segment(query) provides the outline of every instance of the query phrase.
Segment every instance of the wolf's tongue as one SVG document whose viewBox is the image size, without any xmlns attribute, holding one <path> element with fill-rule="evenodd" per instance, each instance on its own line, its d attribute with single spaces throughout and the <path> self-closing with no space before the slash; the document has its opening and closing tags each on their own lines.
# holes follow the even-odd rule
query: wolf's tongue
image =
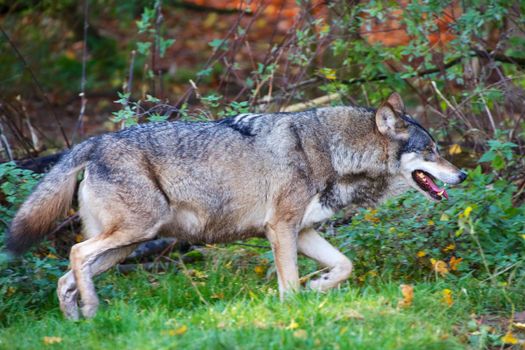
<svg viewBox="0 0 525 350">
<path fill-rule="evenodd" d="M 427 179 L 427 183 L 433 191 L 439 195 L 448 199 L 448 194 L 445 189 L 442 189 L 437 186 L 432 180 L 431 178 L 427 176 L 426 181 Z"/>
</svg>

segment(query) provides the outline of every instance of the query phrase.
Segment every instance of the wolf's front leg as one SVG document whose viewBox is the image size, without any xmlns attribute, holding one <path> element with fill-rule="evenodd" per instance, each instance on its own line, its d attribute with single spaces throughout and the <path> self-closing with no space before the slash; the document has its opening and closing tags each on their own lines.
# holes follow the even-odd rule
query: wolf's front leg
<svg viewBox="0 0 525 350">
<path fill-rule="evenodd" d="M 351 261 L 322 237 L 311 227 L 300 232 L 298 240 L 298 248 L 299 252 L 316 261 L 322 265 L 329 268 L 329 272 L 322 274 L 320 278 L 311 281 L 309 285 L 312 290 L 324 291 L 337 286 L 349 278 L 353 268 Z"/>
<path fill-rule="evenodd" d="M 291 225 L 283 223 L 271 224 L 268 223 L 266 227 L 266 235 L 271 245 L 274 256 L 274 259 L 277 272 L 279 289 L 281 300 L 289 293 L 299 289 L 299 276 L 297 262 L 297 231 L 291 227 Z"/>
</svg>

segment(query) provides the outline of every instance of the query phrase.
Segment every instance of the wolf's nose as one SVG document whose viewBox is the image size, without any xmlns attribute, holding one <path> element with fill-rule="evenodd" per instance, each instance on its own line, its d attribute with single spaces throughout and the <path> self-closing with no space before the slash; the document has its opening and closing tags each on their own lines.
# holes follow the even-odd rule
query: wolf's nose
<svg viewBox="0 0 525 350">
<path fill-rule="evenodd" d="M 464 181 L 467 177 L 467 174 L 464 172 L 460 172 L 459 177 L 460 183 Z"/>
</svg>

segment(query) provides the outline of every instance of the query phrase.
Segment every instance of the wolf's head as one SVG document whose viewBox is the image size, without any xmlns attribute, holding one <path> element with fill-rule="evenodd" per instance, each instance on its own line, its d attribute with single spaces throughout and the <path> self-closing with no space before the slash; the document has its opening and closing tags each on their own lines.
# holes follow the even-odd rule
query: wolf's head
<svg viewBox="0 0 525 350">
<path fill-rule="evenodd" d="M 446 190 L 438 187 L 435 182 L 435 178 L 446 184 L 458 184 L 465 180 L 467 175 L 439 155 L 435 139 L 416 121 L 405 113 L 404 105 L 399 94 L 393 93 L 388 99 L 376 112 L 376 124 L 378 129 L 389 141 L 397 144 L 399 151 L 397 158 L 399 162 L 396 170 L 410 186 L 418 190 L 428 198 L 438 201 L 448 197 Z"/>
</svg>

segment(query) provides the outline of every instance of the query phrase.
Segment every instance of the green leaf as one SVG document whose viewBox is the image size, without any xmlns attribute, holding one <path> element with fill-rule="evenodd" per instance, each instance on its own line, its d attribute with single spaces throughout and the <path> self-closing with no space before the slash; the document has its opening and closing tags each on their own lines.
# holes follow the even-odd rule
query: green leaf
<svg viewBox="0 0 525 350">
<path fill-rule="evenodd" d="M 228 48 L 228 41 L 225 39 L 215 39 L 210 42 L 207 44 L 215 50 L 219 49 L 220 48 L 222 50 L 227 50 Z"/>
<path fill-rule="evenodd" d="M 496 170 L 500 170 L 504 168 L 505 166 L 505 161 L 502 156 L 498 155 L 496 155 L 492 161 L 491 166 Z"/>
<path fill-rule="evenodd" d="M 169 117 L 168 115 L 161 115 L 156 113 L 147 117 L 148 121 L 153 122 L 162 122 L 166 121 Z"/>
<path fill-rule="evenodd" d="M 210 67 L 205 69 L 198 71 L 197 73 L 197 77 L 205 77 L 209 76 L 212 72 L 213 71 L 212 67 Z"/>
<path fill-rule="evenodd" d="M 159 51 L 160 57 L 164 57 L 165 54 L 167 49 L 175 42 L 175 39 L 166 39 L 160 38 L 159 41 Z"/>
<path fill-rule="evenodd" d="M 149 54 L 150 46 L 151 48 L 151 42 L 137 42 L 137 51 L 141 54 L 145 55 Z"/>
<path fill-rule="evenodd" d="M 496 154 L 494 151 L 490 150 L 488 151 L 482 155 L 478 161 L 480 163 L 486 162 L 490 162 L 495 158 Z"/>
<path fill-rule="evenodd" d="M 130 95 L 130 93 L 125 93 L 117 92 L 119 99 L 113 102 L 123 105 L 126 105 L 128 103 Z"/>
<path fill-rule="evenodd" d="M 160 102 L 160 99 L 159 99 L 148 94 L 146 96 L 146 102 L 156 103 Z"/>
</svg>

